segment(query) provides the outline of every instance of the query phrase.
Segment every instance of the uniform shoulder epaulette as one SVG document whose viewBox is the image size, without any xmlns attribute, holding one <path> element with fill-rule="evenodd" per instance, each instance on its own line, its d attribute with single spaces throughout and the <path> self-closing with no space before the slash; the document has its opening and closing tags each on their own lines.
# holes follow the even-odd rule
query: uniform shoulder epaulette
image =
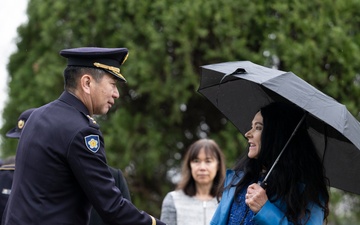
<svg viewBox="0 0 360 225">
<path fill-rule="evenodd" d="M 90 126 L 98 129 L 99 127 L 99 126 L 94 118 L 89 115 L 86 115 L 89 120 L 89 124 Z"/>
<path fill-rule="evenodd" d="M 15 164 L 6 164 L 8 165 L 3 165 L 0 167 L 0 171 L 14 171 L 15 169 Z"/>
<path fill-rule="evenodd" d="M 89 122 L 89 126 L 95 128 L 95 129 L 99 129 L 100 127 L 94 118 L 89 115 L 84 113 L 85 112 L 81 112 L 81 113 L 88 121 Z"/>
</svg>

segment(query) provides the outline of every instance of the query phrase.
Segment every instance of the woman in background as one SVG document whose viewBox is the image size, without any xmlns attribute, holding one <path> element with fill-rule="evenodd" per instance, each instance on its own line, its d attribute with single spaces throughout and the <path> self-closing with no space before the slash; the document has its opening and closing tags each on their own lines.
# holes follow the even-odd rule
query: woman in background
<svg viewBox="0 0 360 225">
<path fill-rule="evenodd" d="M 206 139 L 200 139 L 192 144 L 189 148 L 183 160 L 181 179 L 175 191 L 169 192 L 165 197 L 163 201 L 161 213 L 161 220 L 168 225 L 208 225 L 218 205 L 218 200 L 216 196 L 222 186 L 223 181 L 225 174 L 225 160 L 222 152 L 218 145 L 214 140 Z"/>
</svg>

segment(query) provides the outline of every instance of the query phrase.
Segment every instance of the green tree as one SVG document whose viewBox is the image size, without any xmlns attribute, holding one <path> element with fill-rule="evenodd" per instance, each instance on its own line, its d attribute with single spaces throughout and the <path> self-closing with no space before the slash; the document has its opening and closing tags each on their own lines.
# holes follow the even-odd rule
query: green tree
<svg viewBox="0 0 360 225">
<path fill-rule="evenodd" d="M 39 106 L 57 98 L 63 89 L 62 71 L 67 62 L 57 54 L 61 49 L 84 46 L 127 47 L 130 51 L 129 58 L 121 69 L 129 83 L 120 87 L 121 97 L 109 114 L 97 118 L 105 138 L 107 157 L 110 165 L 124 169 L 135 205 L 159 217 L 162 197 L 175 186 L 168 177 L 168 172 L 180 167 L 181 157 L 188 146 L 198 138 L 207 136 L 216 140 L 225 152 L 229 168 L 245 150 L 246 142 L 241 134 L 202 96 L 198 93 L 200 66 L 225 61 L 248 60 L 267 66 L 275 66 L 284 71 L 291 71 L 344 104 L 359 118 L 359 60 L 359 17 L 360 2 L 355 0 L 321 0 L 305 1 L 293 0 L 241 1 L 225 0 L 163 0 L 141 1 L 107 0 L 79 1 L 58 1 L 30 0 L 27 10 L 29 21 L 18 29 L 18 51 L 11 56 L 8 68 L 10 74 L 9 89 L 9 100 L 3 112 L 4 124 L 1 130 L 2 135 L 13 126 L 20 112 L 28 108 Z M 4 156 L 15 153 L 16 141 L 4 139 L 2 146 Z"/>
</svg>

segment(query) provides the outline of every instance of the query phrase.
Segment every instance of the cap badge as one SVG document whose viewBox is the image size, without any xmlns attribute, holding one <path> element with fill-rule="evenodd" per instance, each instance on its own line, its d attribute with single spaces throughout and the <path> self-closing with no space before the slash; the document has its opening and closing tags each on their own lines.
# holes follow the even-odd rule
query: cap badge
<svg viewBox="0 0 360 225">
<path fill-rule="evenodd" d="M 18 128 L 21 129 L 22 129 L 25 123 L 25 121 L 23 120 L 19 120 L 18 123 Z"/>
<path fill-rule="evenodd" d="M 99 141 L 99 135 L 89 135 L 84 138 L 86 147 L 92 152 L 95 153 L 99 150 L 100 146 Z"/>
</svg>

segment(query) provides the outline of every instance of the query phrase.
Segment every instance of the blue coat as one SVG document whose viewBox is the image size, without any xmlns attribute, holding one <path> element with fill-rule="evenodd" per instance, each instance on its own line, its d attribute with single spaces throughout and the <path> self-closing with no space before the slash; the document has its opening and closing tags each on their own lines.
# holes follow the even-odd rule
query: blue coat
<svg viewBox="0 0 360 225">
<path fill-rule="evenodd" d="M 59 99 L 37 109 L 30 116 L 22 132 L 17 149 L 16 164 L 12 189 L 5 214 L 4 225 L 28 225 L 32 224 L 43 225 L 55 224 L 80 225 L 88 224 L 92 204 L 105 222 L 112 225 L 139 224 L 148 225 L 152 224 L 152 218 L 144 212 L 140 212 L 137 208 L 124 198 L 119 190 L 115 185 L 115 181 L 107 166 L 103 138 L 98 125 L 92 118 L 88 116 L 89 112 L 83 103 L 70 93 L 64 92 Z M 158 220 L 156 224 L 164 224 Z"/>
<path fill-rule="evenodd" d="M 268 200 L 258 213 L 254 216 L 253 220 L 255 224 L 260 225 L 287 225 L 294 224 L 287 220 L 284 213 L 285 205 L 280 203 L 280 200 L 273 203 Z M 221 200 L 217 209 L 214 215 L 210 224 L 213 225 L 226 225 L 230 211 L 231 206 L 233 201 L 236 187 L 231 187 L 230 189 L 226 189 L 223 194 Z M 311 212 L 311 216 L 309 220 L 306 224 L 309 225 L 322 225 L 324 218 L 324 212 L 321 207 L 316 204 L 312 204 L 308 207 Z M 229 185 L 232 180 L 235 173 L 234 171 L 228 169 L 226 176 L 225 187 Z M 244 173 L 239 173 L 239 177 L 234 180 L 234 184 L 238 183 L 242 177 Z"/>
</svg>

